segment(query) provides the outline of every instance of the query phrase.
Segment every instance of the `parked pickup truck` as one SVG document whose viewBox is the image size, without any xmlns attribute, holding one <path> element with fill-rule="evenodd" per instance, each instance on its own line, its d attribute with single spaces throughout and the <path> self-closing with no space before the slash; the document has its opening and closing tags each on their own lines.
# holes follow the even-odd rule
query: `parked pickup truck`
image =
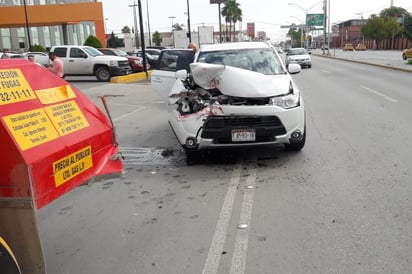
<svg viewBox="0 0 412 274">
<path fill-rule="evenodd" d="M 64 62 L 64 72 L 65 76 L 76 75 L 74 76 L 85 75 L 95 75 L 98 81 L 109 81 L 111 77 L 130 74 L 132 71 L 127 58 L 123 57 L 105 55 L 93 47 L 72 45 L 65 45 L 61 46 L 55 46 L 50 49 Z"/>
</svg>

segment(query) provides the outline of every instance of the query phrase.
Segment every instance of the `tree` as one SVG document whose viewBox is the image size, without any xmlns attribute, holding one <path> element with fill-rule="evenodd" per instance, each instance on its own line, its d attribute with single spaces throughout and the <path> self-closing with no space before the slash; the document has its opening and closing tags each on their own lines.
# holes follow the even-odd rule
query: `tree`
<svg viewBox="0 0 412 274">
<path fill-rule="evenodd" d="M 30 51 L 39 52 L 46 52 L 46 50 L 43 46 L 35 44 L 31 47 Z"/>
<path fill-rule="evenodd" d="M 232 18 L 233 24 L 233 28 L 234 32 L 233 34 L 235 39 L 235 27 L 236 23 L 243 20 L 242 15 L 243 17 L 242 12 L 243 11 L 239 8 L 239 4 L 237 3 L 238 4 L 236 10 L 235 8 L 234 13 Z"/>
<path fill-rule="evenodd" d="M 402 34 L 403 35 L 409 39 L 412 43 L 412 17 L 409 13 L 403 17 Z"/>
<path fill-rule="evenodd" d="M 401 7 L 392 6 L 392 7 L 385 9 L 380 12 L 380 16 L 387 20 L 390 18 L 395 18 L 400 28 L 399 32 L 395 31 L 398 36 L 403 35 L 401 36 L 405 36 L 410 40 L 412 40 L 412 19 L 411 15 L 408 11 Z"/>
<path fill-rule="evenodd" d="M 107 46 L 110 48 L 124 47 L 124 42 L 121 38 L 120 40 L 117 36 L 116 37 L 112 31 L 111 36 L 107 41 Z"/>
<path fill-rule="evenodd" d="M 127 26 L 124 26 L 121 31 L 123 33 L 131 33 L 131 29 Z"/>
<path fill-rule="evenodd" d="M 174 30 L 178 31 L 183 30 L 183 28 L 186 26 L 183 24 L 176 23 L 172 25 L 172 31 L 176 31 Z"/>
<path fill-rule="evenodd" d="M 387 31 L 385 26 L 385 22 L 383 18 L 374 14 L 372 14 L 369 18 L 367 22 L 363 27 L 362 25 L 362 31 L 363 35 L 367 38 L 373 39 L 375 42 L 375 46 L 382 40 L 384 40 L 387 36 Z"/>
<path fill-rule="evenodd" d="M 288 36 L 292 37 L 291 38 L 291 46 L 293 47 L 300 46 L 301 44 L 301 39 L 302 35 L 301 30 L 300 28 L 290 28 L 288 32 Z"/>
<path fill-rule="evenodd" d="M 97 39 L 98 38 L 92 35 L 88 36 L 88 37 L 84 43 L 84 46 L 90 46 L 96 48 L 102 48 L 103 46 L 103 44 Z"/>
<path fill-rule="evenodd" d="M 157 31 L 155 31 L 152 36 L 152 40 L 154 44 L 155 43 L 156 46 L 160 46 L 161 42 L 162 42 L 162 38 L 160 37 L 160 33 Z"/>
<path fill-rule="evenodd" d="M 229 40 L 230 40 L 230 36 L 229 39 L 228 38 L 227 29 L 227 25 L 229 22 L 229 28 L 230 34 L 232 31 L 232 22 L 234 27 L 235 23 L 242 20 L 242 11 L 239 7 L 240 4 L 235 1 L 237 0 L 228 0 L 225 4 L 225 5 L 222 9 L 222 13 L 221 11 L 222 16 L 224 16 L 226 24 L 226 40 Z"/>
</svg>

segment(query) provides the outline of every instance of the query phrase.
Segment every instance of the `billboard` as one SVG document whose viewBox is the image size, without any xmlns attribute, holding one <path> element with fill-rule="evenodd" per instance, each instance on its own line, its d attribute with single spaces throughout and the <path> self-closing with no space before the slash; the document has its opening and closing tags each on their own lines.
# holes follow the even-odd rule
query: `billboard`
<svg viewBox="0 0 412 274">
<path fill-rule="evenodd" d="M 324 20 L 324 14 L 307 14 L 306 19 L 306 25 L 309 26 L 323 26 Z"/>
<path fill-rule="evenodd" d="M 255 37 L 255 23 L 247 23 L 247 36 L 251 37 Z"/>
</svg>

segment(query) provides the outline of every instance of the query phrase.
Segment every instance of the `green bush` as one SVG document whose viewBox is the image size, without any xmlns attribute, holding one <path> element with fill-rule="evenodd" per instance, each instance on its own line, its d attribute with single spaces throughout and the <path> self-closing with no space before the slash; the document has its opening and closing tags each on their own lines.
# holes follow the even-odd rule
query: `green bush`
<svg viewBox="0 0 412 274">
<path fill-rule="evenodd" d="M 84 43 L 84 46 L 90 46 L 96 48 L 102 48 L 103 46 L 103 44 L 94 36 L 90 35 L 86 40 Z"/>
<path fill-rule="evenodd" d="M 46 52 L 46 49 L 40 45 L 34 44 L 36 45 L 32 45 L 30 49 L 30 51 L 37 52 Z"/>
<path fill-rule="evenodd" d="M 407 65 L 408 64 L 412 65 L 412 59 L 408 59 L 407 61 Z"/>
</svg>

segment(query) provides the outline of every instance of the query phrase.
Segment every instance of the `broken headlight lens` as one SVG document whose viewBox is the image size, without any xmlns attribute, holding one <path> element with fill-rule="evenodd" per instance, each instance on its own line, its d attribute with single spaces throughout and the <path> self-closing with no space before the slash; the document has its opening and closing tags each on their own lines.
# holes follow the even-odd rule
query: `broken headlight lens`
<svg viewBox="0 0 412 274">
<path fill-rule="evenodd" d="M 298 107 L 300 104 L 300 98 L 299 94 L 286 94 L 288 95 L 284 95 L 270 98 L 270 104 L 276 106 L 281 107 L 285 109 L 289 109 L 291 108 Z"/>
</svg>

